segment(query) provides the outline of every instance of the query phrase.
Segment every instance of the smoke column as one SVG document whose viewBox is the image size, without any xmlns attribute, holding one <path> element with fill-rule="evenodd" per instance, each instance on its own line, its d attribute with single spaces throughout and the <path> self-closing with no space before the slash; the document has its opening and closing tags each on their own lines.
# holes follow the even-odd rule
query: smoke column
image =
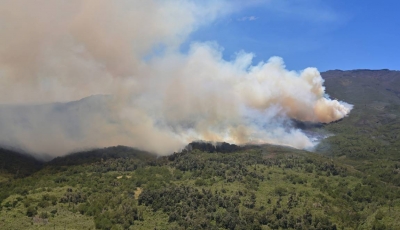
<svg viewBox="0 0 400 230">
<path fill-rule="evenodd" d="M 34 1 L 10 0 L 0 0 L 0 105 L 0 144 L 24 149 L 37 154 L 43 153 L 58 156 L 75 150 L 121 144 L 155 152 L 162 155 L 177 151 L 192 140 L 223 141 L 239 144 L 252 143 L 269 143 L 286 145 L 298 148 L 308 148 L 316 144 L 301 131 L 284 125 L 290 118 L 302 121 L 328 123 L 345 117 L 352 110 L 352 105 L 327 98 L 323 81 L 317 69 L 309 68 L 299 72 L 286 70 L 282 59 L 274 56 L 264 63 L 252 64 L 253 54 L 240 51 L 232 62 L 222 59 L 221 47 L 214 43 L 193 43 L 188 53 L 179 53 L 179 47 L 187 38 L 190 33 L 220 17 L 228 15 L 238 9 L 235 1 L 202 1 L 180 0 L 160 1 L 122 0 L 118 1 L 96 0 L 71 0 L 67 1 L 39 0 Z"/>
</svg>

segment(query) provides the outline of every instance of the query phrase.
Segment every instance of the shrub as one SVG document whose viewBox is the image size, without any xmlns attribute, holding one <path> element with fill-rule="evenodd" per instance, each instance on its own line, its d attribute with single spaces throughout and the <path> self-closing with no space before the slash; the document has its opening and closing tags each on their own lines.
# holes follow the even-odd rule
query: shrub
<svg viewBox="0 0 400 230">
<path fill-rule="evenodd" d="M 36 215 L 37 214 L 37 210 L 32 206 L 30 206 L 27 208 L 26 215 L 29 217 L 31 217 Z"/>
<path fill-rule="evenodd" d="M 279 187 L 276 187 L 274 191 L 276 195 L 277 194 L 279 196 L 285 196 L 287 192 L 287 189 L 283 187 L 277 186 Z"/>
</svg>

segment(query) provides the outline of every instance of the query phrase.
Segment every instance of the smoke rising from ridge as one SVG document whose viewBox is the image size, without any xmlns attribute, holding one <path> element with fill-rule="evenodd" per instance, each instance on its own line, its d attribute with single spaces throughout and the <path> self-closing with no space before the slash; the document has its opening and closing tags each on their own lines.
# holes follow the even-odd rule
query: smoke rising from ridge
<svg viewBox="0 0 400 230">
<path fill-rule="evenodd" d="M 252 64 L 253 54 L 240 51 L 232 62 L 222 59 L 222 50 L 216 43 L 193 43 L 187 55 L 179 52 L 179 46 L 184 42 L 188 35 L 199 27 L 236 10 L 235 4 L 224 1 L 203 1 L 199 3 L 190 0 L 152 1 L 127 0 L 115 1 L 98 0 L 76 1 L 41 1 L 1 0 L 0 7 L 0 104 L 7 104 L 0 107 L 0 144 L 21 147 L 36 153 L 45 153 L 57 156 L 78 149 L 123 144 L 166 155 L 180 149 L 192 140 L 222 141 L 239 144 L 252 143 L 271 143 L 303 148 L 312 147 L 315 143 L 301 131 L 284 125 L 290 118 L 302 121 L 328 123 L 345 117 L 353 107 L 349 104 L 327 98 L 320 73 L 314 68 L 308 68 L 300 72 L 286 70 L 282 58 L 274 57 L 264 63 Z M 112 96 L 99 96 L 68 103 L 50 103 L 72 101 L 98 94 Z"/>
</svg>

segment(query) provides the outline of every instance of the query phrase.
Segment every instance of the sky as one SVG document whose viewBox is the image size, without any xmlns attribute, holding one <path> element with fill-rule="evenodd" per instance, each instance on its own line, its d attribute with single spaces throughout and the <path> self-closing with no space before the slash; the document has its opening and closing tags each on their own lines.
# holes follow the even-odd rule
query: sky
<svg viewBox="0 0 400 230">
<path fill-rule="evenodd" d="M 399 70 L 400 38 L 400 15 L 397 11 L 400 7 L 400 1 L 392 0 L 381 1 L 371 0 L 356 1 L 334 0 L 255 0 L 249 1 L 253 4 L 243 4 L 244 1 L 237 0 L 237 8 L 235 12 L 202 27 L 195 31 L 181 48 L 183 52 L 188 49 L 189 44 L 194 41 L 212 41 L 217 43 L 223 51 L 224 59 L 230 60 L 234 58 L 235 54 L 242 50 L 255 54 L 254 62 L 266 61 L 272 56 L 279 56 L 283 58 L 288 69 L 293 70 L 299 70 L 309 67 L 315 67 L 322 71 L 337 69 L 345 70 L 358 69 L 386 69 Z"/>
</svg>

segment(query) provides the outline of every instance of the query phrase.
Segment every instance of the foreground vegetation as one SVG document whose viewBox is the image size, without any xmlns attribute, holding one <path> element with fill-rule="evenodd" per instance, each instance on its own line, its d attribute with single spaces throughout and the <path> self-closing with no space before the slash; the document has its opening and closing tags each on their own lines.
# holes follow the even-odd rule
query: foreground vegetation
<svg viewBox="0 0 400 230">
<path fill-rule="evenodd" d="M 41 170 L 28 177 L 3 181 L 1 185 L 2 198 L 0 216 L 0 229 L 36 228 L 41 229 L 67 228 L 72 229 L 189 229 L 340 229 L 344 228 L 379 229 L 400 229 L 400 189 L 395 185 L 383 181 L 378 177 L 367 175 L 351 167 L 326 157 L 311 153 L 274 146 L 263 146 L 242 148 L 227 153 L 203 151 L 212 145 L 204 144 L 190 151 L 185 151 L 166 157 L 159 158 L 124 147 L 116 147 L 102 150 L 104 154 L 96 161 L 92 159 L 85 163 L 91 153 L 83 153 L 61 160 L 57 159 L 49 163 Z"/>
<path fill-rule="evenodd" d="M 73 154 L 44 163 L 9 150 L 0 149 L 0 229 L 301 229 L 400 229 L 400 142 L 399 138 L 400 120 L 400 89 L 397 89 L 396 78 L 379 79 L 377 72 L 328 72 L 327 82 L 329 94 L 355 105 L 351 116 L 335 123 L 307 128 L 311 132 L 333 134 L 327 138 L 312 152 L 268 145 L 239 147 L 225 143 L 217 146 L 205 143 L 193 143 L 184 151 L 165 157 L 158 157 L 149 153 L 125 147 L 114 147 Z M 364 79 L 367 73 L 371 78 Z"/>
</svg>

